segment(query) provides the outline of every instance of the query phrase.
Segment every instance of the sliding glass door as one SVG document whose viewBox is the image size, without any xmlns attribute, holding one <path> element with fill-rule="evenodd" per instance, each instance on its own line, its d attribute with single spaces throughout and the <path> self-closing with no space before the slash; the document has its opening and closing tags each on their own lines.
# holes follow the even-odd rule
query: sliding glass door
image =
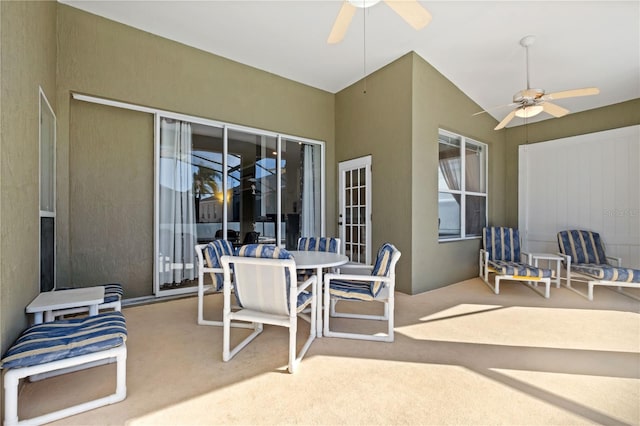
<svg viewBox="0 0 640 426">
<path fill-rule="evenodd" d="M 318 236 L 324 233 L 323 180 L 323 143 L 184 116 L 157 116 L 156 122 L 156 236 L 155 295 L 164 295 L 194 291 L 197 284 L 197 263 L 194 246 L 222 238 L 229 240 L 235 247 L 249 243 L 275 244 L 293 250 L 300 236 Z"/>
</svg>

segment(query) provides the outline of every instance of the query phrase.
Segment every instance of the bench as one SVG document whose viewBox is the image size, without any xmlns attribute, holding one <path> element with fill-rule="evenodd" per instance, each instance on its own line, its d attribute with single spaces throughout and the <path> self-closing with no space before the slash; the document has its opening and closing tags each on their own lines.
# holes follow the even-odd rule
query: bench
<svg viewBox="0 0 640 426">
<path fill-rule="evenodd" d="M 5 414 L 4 425 L 9 426 L 24 424 L 43 424 L 103 406 L 119 402 L 126 398 L 126 362 L 127 352 L 125 343 L 127 335 L 125 319 L 121 312 L 110 312 L 88 317 L 54 321 L 35 325 L 26 329 L 4 355 L 1 362 L 0 368 L 4 369 Z M 18 420 L 18 389 L 20 380 L 29 377 L 54 372 L 72 371 L 112 360 L 116 361 L 116 388 L 114 393 L 103 397 L 25 420 Z"/>
</svg>

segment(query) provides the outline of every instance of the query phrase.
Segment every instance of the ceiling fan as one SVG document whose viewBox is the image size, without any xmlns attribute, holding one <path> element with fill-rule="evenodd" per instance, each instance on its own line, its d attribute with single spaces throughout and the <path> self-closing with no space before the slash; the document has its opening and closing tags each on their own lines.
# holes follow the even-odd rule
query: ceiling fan
<svg viewBox="0 0 640 426">
<path fill-rule="evenodd" d="M 367 8 L 375 5 L 382 0 L 344 0 L 341 8 L 335 21 L 326 43 L 333 44 L 339 43 L 343 39 L 352 19 L 358 8 Z M 415 29 L 418 30 L 428 25 L 432 18 L 430 13 L 415 0 L 384 0 L 385 3 L 399 15 L 410 25 Z"/>
<path fill-rule="evenodd" d="M 575 97 L 594 95 L 599 94 L 599 89 L 594 87 L 568 90 L 546 94 L 544 89 L 534 88 L 530 88 L 529 77 L 529 48 L 535 41 L 535 36 L 529 35 L 521 39 L 520 44 L 526 49 L 526 64 L 527 88 L 518 92 L 513 95 L 513 103 L 505 106 L 517 106 L 494 129 L 499 130 L 505 127 L 514 117 L 529 118 L 537 115 L 543 111 L 557 118 L 568 114 L 570 111 L 548 101 L 553 100 Z M 473 115 L 488 112 L 485 110 Z"/>
</svg>

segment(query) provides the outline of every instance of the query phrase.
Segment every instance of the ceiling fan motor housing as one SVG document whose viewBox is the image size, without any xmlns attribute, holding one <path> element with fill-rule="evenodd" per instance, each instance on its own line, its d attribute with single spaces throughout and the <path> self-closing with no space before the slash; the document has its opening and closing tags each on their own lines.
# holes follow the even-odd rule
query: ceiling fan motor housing
<svg viewBox="0 0 640 426">
<path fill-rule="evenodd" d="M 528 105 L 533 105 L 540 101 L 546 92 L 542 89 L 532 88 L 520 91 L 513 95 L 513 102 L 516 103 L 527 106 Z"/>
</svg>

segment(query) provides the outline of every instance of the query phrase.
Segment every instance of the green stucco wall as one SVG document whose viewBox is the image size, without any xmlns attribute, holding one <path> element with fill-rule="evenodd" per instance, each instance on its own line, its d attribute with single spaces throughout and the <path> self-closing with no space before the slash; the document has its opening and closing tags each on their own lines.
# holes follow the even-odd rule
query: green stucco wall
<svg viewBox="0 0 640 426">
<path fill-rule="evenodd" d="M 411 224 L 410 220 L 411 200 L 411 92 L 412 88 L 411 81 L 412 65 L 411 56 L 405 56 L 368 76 L 365 82 L 361 81 L 336 94 L 336 162 L 348 160 L 368 155 L 372 155 L 372 262 L 379 246 L 387 240 L 392 243 L 403 253 L 396 268 L 396 285 L 399 290 L 406 293 L 411 293 Z"/>
<path fill-rule="evenodd" d="M 67 274 L 74 285 L 85 285 L 117 279 L 125 284 L 127 298 L 150 295 L 152 291 L 153 251 L 153 162 L 152 115 L 103 107 L 71 99 L 71 92 L 75 92 L 308 138 L 326 142 L 326 188 L 335 188 L 334 131 L 334 95 L 108 20 L 64 5 L 58 5 L 59 46 L 58 67 L 59 138 L 67 142 L 61 145 L 59 152 L 68 166 L 68 176 L 59 179 L 59 200 L 68 207 L 67 239 L 59 243 L 61 257 L 67 255 L 65 271 L 60 271 L 59 278 Z M 327 198 L 327 234 L 336 233 L 334 197 Z"/>
<path fill-rule="evenodd" d="M 27 324 L 27 318 L 24 312 L 25 306 L 39 293 L 39 150 L 38 129 L 39 85 L 44 90 L 55 112 L 56 60 L 56 2 L 13 2 L 1 1 L 0 6 L 0 245 L 0 353 L 3 353 Z"/>
<path fill-rule="evenodd" d="M 481 241 L 476 239 L 438 243 L 438 129 L 441 128 L 473 139 L 488 145 L 488 195 L 487 218 L 489 224 L 500 224 L 504 218 L 505 209 L 504 170 L 504 137 L 502 133 L 494 131 L 495 120 L 486 114 L 476 116 L 472 115 L 482 109 L 458 88 L 418 55 L 412 53 L 413 69 L 413 92 L 412 125 L 413 133 L 411 142 L 413 171 L 413 201 L 410 220 L 412 224 L 412 280 L 411 293 L 415 294 L 470 278 L 478 275 L 478 254 Z"/>
</svg>

